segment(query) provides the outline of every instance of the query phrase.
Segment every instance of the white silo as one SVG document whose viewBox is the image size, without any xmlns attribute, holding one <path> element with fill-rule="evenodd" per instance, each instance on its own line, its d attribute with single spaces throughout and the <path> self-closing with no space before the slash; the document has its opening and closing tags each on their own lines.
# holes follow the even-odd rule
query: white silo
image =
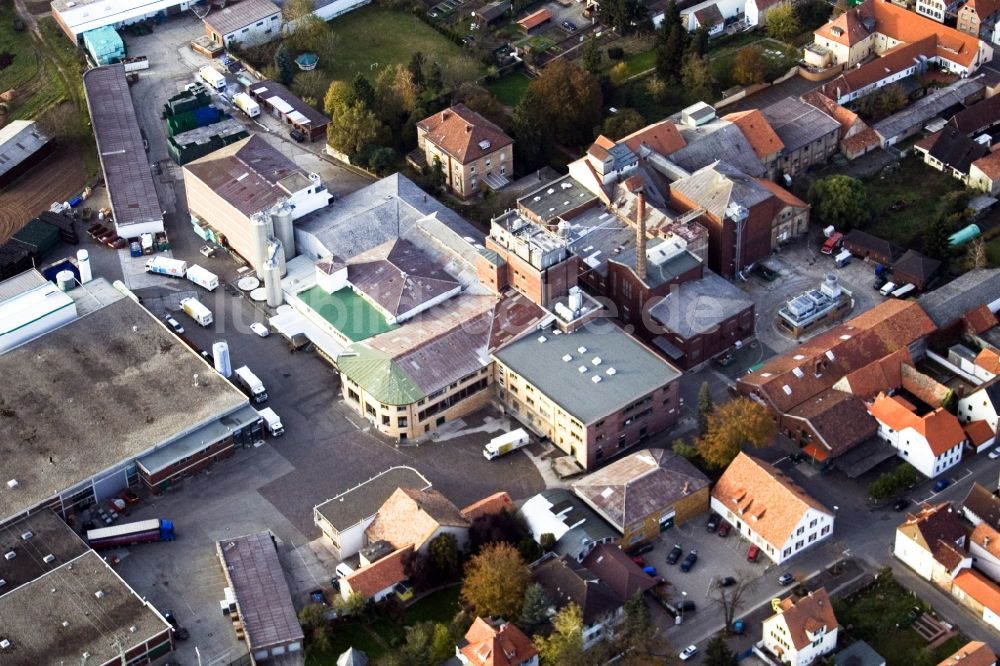
<svg viewBox="0 0 1000 666">
<path fill-rule="evenodd" d="M 285 256 L 286 261 L 292 259 L 296 255 L 294 234 L 293 217 L 293 208 L 287 201 L 283 201 L 271 208 L 271 218 L 273 225 L 274 236 L 281 241 Z"/>
<path fill-rule="evenodd" d="M 281 277 L 285 276 L 287 272 L 286 263 L 286 258 L 282 242 L 274 236 L 268 239 L 267 251 L 265 261 L 265 269 L 269 263 L 273 261 L 277 267 Z"/>
<path fill-rule="evenodd" d="M 85 249 L 81 249 L 76 252 L 77 261 L 81 284 L 85 284 L 92 280 L 93 276 L 89 259 L 89 252 Z"/>
<path fill-rule="evenodd" d="M 250 219 L 251 229 L 252 259 L 257 277 L 262 279 L 263 275 L 263 267 L 267 257 L 268 245 L 268 239 L 272 235 L 271 228 L 272 226 L 270 218 L 266 213 L 255 213 Z"/>
<path fill-rule="evenodd" d="M 229 378 L 232 373 L 230 357 L 228 345 L 225 341 L 219 341 L 214 343 L 212 348 L 213 352 L 214 366 L 216 371 L 224 377 Z"/>
<path fill-rule="evenodd" d="M 62 291 L 69 291 L 74 287 L 75 277 L 72 271 L 68 270 L 62 270 L 57 273 L 56 280 L 57 287 Z"/>
<path fill-rule="evenodd" d="M 269 245 L 268 257 L 264 267 L 264 286 L 267 304 L 271 307 L 277 307 L 282 304 L 283 300 L 281 285 L 282 272 L 284 267 L 283 252 L 280 240 L 272 239 Z"/>
</svg>

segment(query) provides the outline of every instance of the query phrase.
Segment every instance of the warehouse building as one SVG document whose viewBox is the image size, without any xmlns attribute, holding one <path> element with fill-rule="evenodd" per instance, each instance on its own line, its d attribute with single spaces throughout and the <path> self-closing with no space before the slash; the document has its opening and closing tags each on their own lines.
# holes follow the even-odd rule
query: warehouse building
<svg viewBox="0 0 1000 666">
<path fill-rule="evenodd" d="M 204 20 L 206 34 L 214 41 L 228 48 L 237 44 L 242 47 L 259 45 L 280 37 L 283 23 L 281 9 L 269 0 L 244 0 L 230 4 L 211 10 Z"/>
<path fill-rule="evenodd" d="M 192 0 L 118 0 L 114 2 L 108 2 L 104 0 L 54 0 L 50 5 L 54 21 L 75 44 L 85 32 L 107 26 L 117 27 L 182 13 L 196 3 Z"/>
<path fill-rule="evenodd" d="M 48 506 L 69 520 L 92 504 L 118 495 L 123 488 L 140 483 L 157 492 L 261 437 L 261 419 L 242 394 L 139 304 L 119 294 L 119 299 L 0 356 L 0 376 L 5 377 L 4 418 L 0 419 L 0 456 L 4 461 L 0 497 L 0 524 Z M 104 303 L 113 298 L 104 293 Z"/>
<path fill-rule="evenodd" d="M 32 120 L 13 120 L 0 129 L 0 188 L 5 187 L 32 168 L 38 165 L 41 160 L 51 152 L 55 145 L 47 135 Z"/>
</svg>

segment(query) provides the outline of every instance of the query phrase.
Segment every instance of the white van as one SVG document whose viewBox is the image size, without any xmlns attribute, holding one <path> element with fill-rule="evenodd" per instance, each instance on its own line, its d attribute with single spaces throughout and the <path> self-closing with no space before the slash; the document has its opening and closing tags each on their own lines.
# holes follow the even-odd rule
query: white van
<svg viewBox="0 0 1000 666">
<path fill-rule="evenodd" d="M 343 562 L 335 567 L 335 572 L 338 578 L 343 578 L 348 576 L 354 572 L 354 569 L 347 564 Z"/>
<path fill-rule="evenodd" d="M 896 289 L 897 289 L 897 285 L 890 281 L 884 284 L 879 290 L 881 295 L 887 296 Z"/>
</svg>

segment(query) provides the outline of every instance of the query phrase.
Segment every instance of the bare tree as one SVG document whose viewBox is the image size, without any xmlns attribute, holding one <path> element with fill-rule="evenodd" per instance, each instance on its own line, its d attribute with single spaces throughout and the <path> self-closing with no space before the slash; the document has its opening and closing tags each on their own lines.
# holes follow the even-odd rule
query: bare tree
<svg viewBox="0 0 1000 666">
<path fill-rule="evenodd" d="M 981 237 L 972 240 L 968 252 L 967 259 L 970 269 L 978 269 L 985 268 L 988 262 L 986 246 Z"/>
<path fill-rule="evenodd" d="M 731 630 L 735 616 L 744 606 L 747 600 L 747 596 L 753 592 L 759 579 L 753 572 L 745 571 L 739 571 L 735 577 L 736 583 L 723 587 L 721 578 L 716 578 L 712 583 L 709 590 L 710 599 L 721 607 L 724 615 L 725 629 L 728 634 Z"/>
</svg>

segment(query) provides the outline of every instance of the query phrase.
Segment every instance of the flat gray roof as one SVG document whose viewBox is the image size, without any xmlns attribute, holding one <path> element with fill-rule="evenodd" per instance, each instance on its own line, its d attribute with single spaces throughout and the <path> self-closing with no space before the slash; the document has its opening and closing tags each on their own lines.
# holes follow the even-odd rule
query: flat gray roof
<svg viewBox="0 0 1000 666">
<path fill-rule="evenodd" d="M 32 269 L 16 275 L 0 282 L 0 302 L 16 297 L 39 286 L 46 284 L 47 281 L 38 270 Z"/>
<path fill-rule="evenodd" d="M 388 499 L 397 488 L 411 488 L 422 490 L 430 488 L 431 484 L 423 475 L 411 467 L 397 465 L 315 507 L 315 511 L 339 531 L 343 531 L 365 519 L 374 516 L 383 503 Z"/>
<path fill-rule="evenodd" d="M 672 332 L 686 339 L 708 332 L 732 317 L 755 305 L 753 300 L 733 284 L 711 271 L 705 270 L 703 279 L 690 281 L 671 288 L 667 295 L 650 309 L 650 315 Z"/>
<path fill-rule="evenodd" d="M 152 607 L 146 603 L 91 549 L 82 555 L 0 598 L 0 636 L 11 643 L 0 660 L 6 666 L 38 666 L 44 664 L 105 664 L 120 654 L 115 642 L 127 651 L 161 635 L 164 642 L 169 640 L 168 625 Z"/>
<path fill-rule="evenodd" d="M 518 205 L 530 211 L 544 220 L 549 220 L 562 215 L 568 211 L 597 200 L 597 196 L 588 190 L 571 176 L 567 175 L 550 182 L 517 200 Z"/>
<path fill-rule="evenodd" d="M 979 80 L 969 79 L 962 79 L 943 88 L 936 90 L 917 100 L 902 110 L 874 124 L 873 128 L 883 141 L 892 139 L 915 125 L 925 123 L 950 107 L 961 103 L 967 98 L 985 87 Z"/>
<path fill-rule="evenodd" d="M 584 424 L 589 424 L 620 409 L 680 376 L 681 372 L 608 320 L 589 325 L 569 334 L 555 334 L 550 330 L 525 336 L 494 353 L 494 357 Z M 596 384 L 592 377 L 601 377 Z M 601 362 L 595 366 L 595 359 Z"/>
<path fill-rule="evenodd" d="M 840 128 L 839 123 L 821 110 L 794 97 L 787 97 L 761 110 L 770 125 L 781 140 L 787 152 L 791 152 L 807 145 Z"/>
<path fill-rule="evenodd" d="M 1000 283 L 997 279 L 1000 275 L 1000 269 L 976 269 L 967 272 L 954 280 L 932 291 L 924 293 L 916 301 L 938 327 L 946 327 L 971 310 L 983 304 L 989 305 L 991 310 L 1000 304 Z"/>
<path fill-rule="evenodd" d="M 279 560 L 276 545 L 270 532 L 264 531 L 216 543 L 217 551 L 227 579 L 236 597 L 239 616 L 245 631 L 247 644 L 252 655 L 256 650 L 297 642 L 303 643 L 303 632 L 293 605 L 290 591 Z"/>
<path fill-rule="evenodd" d="M 51 510 L 45 510 L 6 526 L 0 533 L 0 553 L 14 552 L 16 556 L 11 560 L 0 559 L 0 579 L 7 582 L 0 590 L 0 597 L 87 552 L 90 546 Z M 43 562 L 46 555 L 53 555 L 55 559 L 49 563 Z M 30 533 L 30 539 L 21 538 Z"/>
<path fill-rule="evenodd" d="M 4 377 L 3 416 L 0 420 L 0 460 L 4 460 L 0 491 L 0 519 L 22 513 L 105 470 L 177 438 L 248 403 L 246 396 L 230 384 L 140 305 L 125 297 L 0 356 L 0 376 Z M 16 488 L 7 487 L 8 479 L 17 479 Z M 198 387 L 192 383 L 197 373 Z"/>
<path fill-rule="evenodd" d="M 104 176 L 116 225 L 121 226 L 152 222 L 162 223 L 162 210 L 156 192 L 123 65 L 116 64 L 89 70 L 82 75 L 86 97 Z"/>
<path fill-rule="evenodd" d="M 219 441 L 251 424 L 263 419 L 251 405 L 247 404 L 236 411 L 208 424 L 194 432 L 188 434 L 153 452 L 138 459 L 137 463 L 151 475 L 160 472 L 181 460 L 203 450 L 211 444 Z"/>
</svg>

